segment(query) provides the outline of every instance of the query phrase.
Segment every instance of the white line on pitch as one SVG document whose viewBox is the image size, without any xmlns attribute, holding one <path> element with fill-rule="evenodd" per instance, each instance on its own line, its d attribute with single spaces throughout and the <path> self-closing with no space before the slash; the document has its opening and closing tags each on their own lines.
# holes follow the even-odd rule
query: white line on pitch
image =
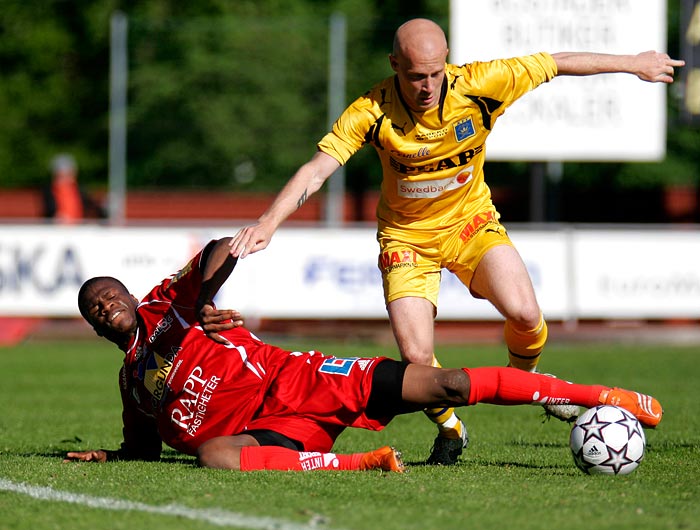
<svg viewBox="0 0 700 530">
<path fill-rule="evenodd" d="M 176 504 L 171 504 L 158 506 L 106 497 L 96 497 L 82 494 L 56 490 L 48 487 L 43 487 L 13 482 L 0 477 L 0 491 L 7 491 L 27 495 L 36 499 L 70 503 L 100 509 L 116 511 L 133 511 L 183 517 L 188 519 L 207 522 L 219 526 L 268 530 L 316 530 L 327 527 L 314 521 L 309 524 L 299 524 L 284 520 L 267 517 L 258 517 L 217 509 L 198 509 Z"/>
</svg>

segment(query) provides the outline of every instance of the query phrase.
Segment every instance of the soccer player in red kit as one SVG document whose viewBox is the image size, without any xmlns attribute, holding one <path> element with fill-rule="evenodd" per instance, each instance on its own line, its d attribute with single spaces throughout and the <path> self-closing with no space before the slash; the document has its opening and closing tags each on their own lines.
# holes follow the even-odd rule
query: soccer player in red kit
<svg viewBox="0 0 700 530">
<path fill-rule="evenodd" d="M 230 237 L 210 243 L 176 274 L 164 280 L 139 303 L 115 277 L 95 277 L 84 283 L 77 298 L 81 314 L 99 335 L 113 342 L 126 353 L 119 378 L 123 407 L 123 442 L 119 451 L 92 450 L 67 453 L 67 460 L 102 461 L 117 459 L 158 460 L 163 442 L 185 454 L 196 455 L 203 466 L 247 471 L 262 469 L 304 470 L 323 469 L 357 470 L 378 469 L 403 471 L 400 454 L 388 446 L 371 452 L 343 455 L 331 453 L 334 441 L 347 426 L 381 431 L 395 415 L 421 410 L 428 406 L 464 406 L 480 402 L 507 405 L 524 404 L 571 403 L 589 407 L 602 403 L 619 405 L 633 412 L 646 427 L 656 427 L 663 413 L 660 404 L 648 395 L 597 385 L 577 385 L 551 377 L 508 368 L 442 369 L 379 357 L 338 358 L 315 352 L 288 351 L 263 342 L 243 327 L 238 311 L 216 309 L 211 301 L 238 261 L 229 254 Z"/>
</svg>

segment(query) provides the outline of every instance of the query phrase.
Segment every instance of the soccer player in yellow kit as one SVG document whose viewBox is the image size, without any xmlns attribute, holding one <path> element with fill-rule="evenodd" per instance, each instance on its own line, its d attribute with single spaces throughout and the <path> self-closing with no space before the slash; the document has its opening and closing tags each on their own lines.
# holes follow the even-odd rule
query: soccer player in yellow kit
<svg viewBox="0 0 700 530">
<path fill-rule="evenodd" d="M 231 242 L 231 255 L 242 258 L 266 247 L 278 226 L 324 184 L 327 178 L 365 144 L 372 144 L 380 157 L 383 174 L 380 203 L 377 207 L 379 259 L 388 314 L 402 358 L 413 363 L 440 366 L 434 355 L 434 322 L 442 267 L 457 275 L 474 296 L 489 300 L 505 319 L 504 334 L 511 366 L 534 372 L 547 337 L 547 328 L 526 268 L 500 221 L 484 178 L 485 141 L 497 118 L 520 96 L 559 75 L 588 75 L 604 73 L 632 73 L 644 81 L 672 83 L 673 69 L 685 63 L 654 51 L 631 55 L 612 55 L 581 52 L 549 53 L 456 66 L 446 63 L 448 52 L 445 34 L 437 24 L 427 19 L 412 19 L 397 29 L 389 62 L 396 75 L 386 78 L 350 105 L 319 144 L 317 153 L 299 169 L 256 223 L 240 229 Z M 454 464 L 468 442 L 466 427 L 451 408 L 425 411 L 439 429 L 428 464 Z M 570 421 L 574 411 L 552 408 L 551 414 Z"/>
</svg>

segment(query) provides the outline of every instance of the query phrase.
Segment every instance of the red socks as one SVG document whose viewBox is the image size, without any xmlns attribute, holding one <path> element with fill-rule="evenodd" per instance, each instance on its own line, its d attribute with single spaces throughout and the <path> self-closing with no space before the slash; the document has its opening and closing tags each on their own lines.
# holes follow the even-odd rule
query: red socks
<svg viewBox="0 0 700 530">
<path fill-rule="evenodd" d="M 533 373 L 509 367 L 484 367 L 482 368 L 463 368 L 470 378 L 471 384 L 469 399 L 469 405 L 485 403 L 504 405 L 539 404 L 569 404 L 578 405 L 590 408 L 598 404 L 598 398 L 600 394 L 606 387 L 599 385 L 583 385 L 570 383 L 556 378 L 537 373 Z"/>
<path fill-rule="evenodd" d="M 300 471 L 325 470 L 359 470 L 361 458 L 365 453 L 358 453 L 346 455 L 330 453 L 308 452 L 300 452 L 290 449 L 274 446 L 246 446 L 241 448 L 240 459 L 240 471 L 269 470 Z"/>
</svg>

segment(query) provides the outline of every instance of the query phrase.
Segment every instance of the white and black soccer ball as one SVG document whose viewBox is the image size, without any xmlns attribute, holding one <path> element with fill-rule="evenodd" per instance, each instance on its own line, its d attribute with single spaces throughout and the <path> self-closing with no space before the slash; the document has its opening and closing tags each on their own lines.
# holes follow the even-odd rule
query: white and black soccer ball
<svg viewBox="0 0 700 530">
<path fill-rule="evenodd" d="M 570 447 L 576 466 L 587 474 L 625 475 L 630 473 L 636 469 L 644 457 L 646 440 L 643 428 L 637 419 L 625 409 L 609 405 L 600 405 L 584 412 L 574 423 L 570 436 Z"/>
</svg>

